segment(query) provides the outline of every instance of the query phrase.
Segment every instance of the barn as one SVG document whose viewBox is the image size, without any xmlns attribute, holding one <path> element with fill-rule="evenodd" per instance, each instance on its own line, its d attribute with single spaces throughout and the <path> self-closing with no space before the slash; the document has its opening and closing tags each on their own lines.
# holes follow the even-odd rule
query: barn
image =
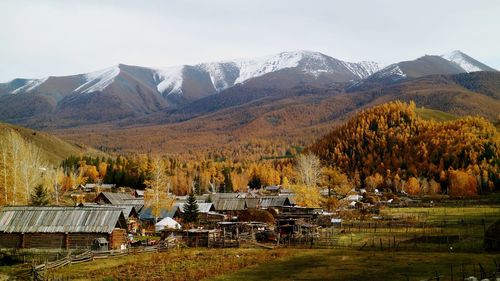
<svg viewBox="0 0 500 281">
<path fill-rule="evenodd" d="M 76 249 L 86 249 L 91 248 L 95 241 L 99 238 L 103 238 L 107 240 L 110 249 L 118 249 L 126 244 L 126 234 L 127 222 L 120 208 L 86 207 L 43 207 L 21 206 L 13 206 L 11 207 L 6 207 L 0 210 L 0 248 L 23 248 Z"/>
</svg>

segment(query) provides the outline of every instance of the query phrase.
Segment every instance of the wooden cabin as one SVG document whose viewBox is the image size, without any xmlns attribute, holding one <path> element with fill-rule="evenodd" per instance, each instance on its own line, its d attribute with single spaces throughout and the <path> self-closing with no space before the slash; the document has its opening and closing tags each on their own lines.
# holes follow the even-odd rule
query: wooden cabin
<svg viewBox="0 0 500 281">
<path fill-rule="evenodd" d="M 119 249 L 126 244 L 126 236 L 127 222 L 122 210 L 118 208 L 86 207 L 43 207 L 21 206 L 15 206 L 11 207 L 6 207 L 0 210 L 0 248 L 27 248 L 66 249 L 91 249 L 96 239 L 103 238 L 107 240 L 109 249 Z"/>
</svg>

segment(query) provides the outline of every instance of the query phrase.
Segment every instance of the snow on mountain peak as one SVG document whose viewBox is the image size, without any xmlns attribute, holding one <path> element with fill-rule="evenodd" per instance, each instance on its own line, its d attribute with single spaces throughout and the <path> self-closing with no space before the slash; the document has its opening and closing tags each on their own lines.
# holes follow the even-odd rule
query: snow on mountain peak
<svg viewBox="0 0 500 281">
<path fill-rule="evenodd" d="M 205 71 L 209 74 L 212 83 L 216 91 L 220 91 L 225 89 L 233 85 L 235 80 L 239 76 L 240 70 L 237 64 L 233 62 L 218 62 L 214 63 L 209 63 L 199 64 L 194 66 Z"/>
<path fill-rule="evenodd" d="M 446 54 L 441 55 L 441 57 L 449 61 L 453 62 L 457 64 L 463 69 L 467 72 L 481 71 L 484 70 L 474 64 L 469 58 L 469 56 L 458 50 L 455 50 L 451 52 Z"/>
<path fill-rule="evenodd" d="M 101 91 L 111 84 L 114 81 L 115 77 L 119 75 L 120 69 L 119 64 L 111 67 L 94 72 L 88 73 L 82 75 L 85 82 L 72 91 L 79 93 L 88 93 L 97 91 Z"/>
<path fill-rule="evenodd" d="M 234 83 L 241 83 L 252 78 L 258 77 L 266 74 L 287 68 L 297 67 L 300 61 L 303 57 L 306 52 L 283 52 L 276 55 L 267 56 L 253 59 L 236 61 L 236 64 L 240 71 L 239 76 Z"/>
<path fill-rule="evenodd" d="M 33 90 L 38 86 L 45 82 L 48 78 L 47 76 L 47 78 L 37 79 L 33 79 L 29 80 L 22 86 L 18 88 L 11 91 L 11 94 L 16 94 L 22 92 L 29 92 Z"/>
<path fill-rule="evenodd" d="M 292 68 L 305 74 L 311 75 L 317 78 L 322 74 L 335 75 L 340 75 L 340 77 L 349 77 L 354 80 L 362 79 L 379 70 L 379 65 L 374 62 L 351 63 L 342 61 L 317 52 L 303 50 L 299 51 L 287 51 L 272 55 L 250 59 L 206 63 L 168 67 L 159 69 L 149 69 L 153 75 L 152 80 L 158 92 L 164 95 L 183 94 L 186 78 L 191 81 L 208 76 L 211 80 L 207 83 L 214 85 L 212 90 L 219 92 L 232 86 L 266 74 Z M 121 71 L 129 72 L 125 65 L 116 65 L 111 67 L 90 73 L 76 75 L 71 79 L 78 79 L 78 83 L 71 92 L 81 94 L 102 91 L 112 84 Z M 31 91 L 46 81 L 46 79 L 29 80 L 20 87 L 10 93 L 17 93 Z"/>
<path fill-rule="evenodd" d="M 356 63 L 344 62 L 345 67 L 349 69 L 349 71 L 350 71 L 361 79 L 363 79 L 367 77 L 380 70 L 380 66 L 377 62 L 367 61 L 361 61 L 363 62 Z"/>
<path fill-rule="evenodd" d="M 168 90 L 166 95 L 177 94 L 182 94 L 183 72 L 184 66 L 175 66 L 157 70 L 156 78 L 160 81 L 157 85 L 158 92 L 163 93 Z"/>
</svg>

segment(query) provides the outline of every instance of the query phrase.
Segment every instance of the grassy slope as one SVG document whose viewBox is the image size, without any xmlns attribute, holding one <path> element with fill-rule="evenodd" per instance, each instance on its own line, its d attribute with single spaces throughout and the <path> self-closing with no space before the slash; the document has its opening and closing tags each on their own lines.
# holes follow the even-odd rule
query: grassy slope
<svg viewBox="0 0 500 281">
<path fill-rule="evenodd" d="M 442 111 L 421 107 L 423 108 L 416 108 L 416 112 L 418 116 L 425 120 L 433 120 L 442 122 L 445 121 L 449 121 L 458 119 L 461 117 L 451 114 Z"/>
<path fill-rule="evenodd" d="M 72 144 L 50 134 L 4 123 L 0 123 L 0 134 L 7 130 L 14 130 L 23 136 L 25 139 L 30 141 L 42 150 L 47 160 L 53 164 L 59 164 L 60 161 L 72 155 L 81 155 L 81 154 L 98 156 L 104 155 L 103 153 L 89 147 L 81 145 Z"/>
<path fill-rule="evenodd" d="M 48 276 L 61 280 L 180 280 L 199 280 L 234 271 L 258 264 L 265 263 L 280 257 L 290 254 L 290 251 L 281 249 L 273 251 L 254 249 L 217 249 L 195 248 L 181 249 L 183 248 L 160 253 L 147 253 L 107 259 L 98 260 L 91 262 L 67 266 L 50 273 Z"/>
</svg>

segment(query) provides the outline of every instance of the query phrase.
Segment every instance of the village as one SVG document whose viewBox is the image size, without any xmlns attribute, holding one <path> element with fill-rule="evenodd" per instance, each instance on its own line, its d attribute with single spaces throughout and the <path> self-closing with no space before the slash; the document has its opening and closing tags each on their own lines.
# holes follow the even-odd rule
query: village
<svg viewBox="0 0 500 281">
<path fill-rule="evenodd" d="M 462 213 L 472 212 L 470 218 L 454 213 L 453 202 L 444 200 L 438 202 L 401 196 L 388 195 L 378 191 L 369 193 L 364 190 L 353 190 L 343 200 L 343 204 L 333 212 L 314 207 L 301 207 L 295 204 L 295 195 L 291 190 L 278 186 L 268 186 L 246 192 L 228 193 L 209 193 L 201 195 L 174 196 L 175 200 L 164 209 L 145 205 L 144 190 L 117 187 L 112 184 L 85 184 L 73 192 L 95 199 L 69 206 L 6 206 L 0 210 L 0 242 L 1 256 L 16 259 L 30 266 L 29 277 L 42 281 L 48 273 L 64 266 L 102 258 L 119 258 L 125 255 L 147 252 L 163 252 L 181 247 L 196 248 L 253 248 L 269 250 L 283 248 L 376 250 L 383 251 L 448 251 L 467 252 L 487 249 L 499 251 L 500 247 L 498 236 L 498 207 L 480 208 L 464 203 L 460 207 Z M 422 210 L 427 210 L 427 216 L 422 216 Z M 327 189 L 322 193 L 327 197 Z"/>
<path fill-rule="evenodd" d="M 27 249 L 31 248 L 97 250 L 123 250 L 131 247 L 144 246 L 153 246 L 170 237 L 182 242 L 191 247 L 238 247 L 243 241 L 275 245 L 301 238 L 311 238 L 317 236 L 319 227 L 340 227 L 342 220 L 319 208 L 300 207 L 295 205 L 290 190 L 282 189 L 278 186 L 270 186 L 245 193 L 217 193 L 192 196 L 195 202 L 189 202 L 190 196 L 175 196 L 175 202 L 169 207 L 162 209 L 155 215 L 152 207 L 144 206 L 144 191 L 127 188 L 117 188 L 110 184 L 87 184 L 80 189 L 88 194 L 95 194 L 95 199 L 91 202 L 83 202 L 73 206 L 20 206 L 4 207 L 0 212 L 0 249 Z M 190 207 L 194 207 L 194 218 L 187 217 Z M 352 202 L 358 202 L 358 196 L 352 196 Z M 96 192 L 94 190 L 108 190 Z"/>
</svg>

